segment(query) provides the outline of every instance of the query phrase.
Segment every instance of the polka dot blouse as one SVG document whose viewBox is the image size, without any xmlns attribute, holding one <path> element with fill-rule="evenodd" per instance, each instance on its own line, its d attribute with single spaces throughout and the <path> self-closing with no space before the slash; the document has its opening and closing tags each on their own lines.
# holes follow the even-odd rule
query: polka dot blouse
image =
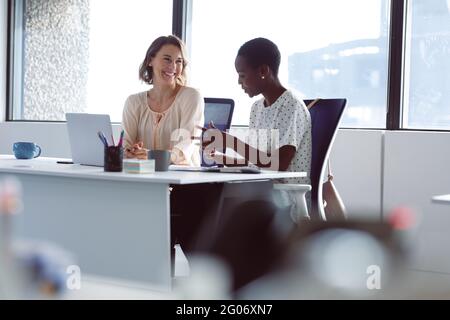
<svg viewBox="0 0 450 320">
<path fill-rule="evenodd" d="M 264 107 L 264 98 L 255 102 L 252 106 L 251 110 L 249 127 L 250 131 L 249 143 L 254 147 L 264 151 L 274 150 L 286 145 L 290 145 L 296 147 L 296 153 L 287 171 L 300 172 L 307 172 L 308 177 L 283 179 L 280 183 L 293 183 L 310 184 L 309 178 L 311 162 L 311 121 L 309 112 L 303 101 L 295 97 L 290 90 L 286 90 L 271 106 Z"/>
</svg>

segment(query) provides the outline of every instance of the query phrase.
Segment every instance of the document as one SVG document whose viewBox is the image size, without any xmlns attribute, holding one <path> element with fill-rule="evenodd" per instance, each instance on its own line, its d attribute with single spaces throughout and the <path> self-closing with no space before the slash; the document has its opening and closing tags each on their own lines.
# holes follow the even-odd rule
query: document
<svg viewBox="0 0 450 320">
<path fill-rule="evenodd" d="M 260 173 L 261 171 L 259 167 L 255 166 L 247 166 L 225 167 L 216 167 L 218 166 L 210 167 L 190 166 L 174 165 L 170 165 L 169 168 L 170 171 L 180 171 L 203 172 L 210 172 L 233 173 Z"/>
</svg>

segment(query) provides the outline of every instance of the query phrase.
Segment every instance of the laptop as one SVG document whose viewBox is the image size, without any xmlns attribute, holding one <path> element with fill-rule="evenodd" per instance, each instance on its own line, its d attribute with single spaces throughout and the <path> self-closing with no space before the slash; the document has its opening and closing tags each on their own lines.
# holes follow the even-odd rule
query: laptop
<svg viewBox="0 0 450 320">
<path fill-rule="evenodd" d="M 205 105 L 204 114 L 204 127 L 207 128 L 211 120 L 214 122 L 215 127 L 222 131 L 230 129 L 234 107 L 234 102 L 232 99 L 220 98 L 204 98 Z M 201 155 L 201 167 L 213 167 L 218 165 L 215 162 L 207 161 L 204 157 L 202 152 Z M 221 152 L 225 152 L 224 148 Z"/>
<path fill-rule="evenodd" d="M 66 113 L 66 117 L 68 133 L 73 163 L 78 164 L 96 166 L 103 166 L 104 162 L 104 146 L 97 135 L 98 131 L 102 131 L 107 139 L 109 144 L 112 145 L 111 141 L 112 129 L 109 115 L 101 114 L 73 113 Z"/>
</svg>

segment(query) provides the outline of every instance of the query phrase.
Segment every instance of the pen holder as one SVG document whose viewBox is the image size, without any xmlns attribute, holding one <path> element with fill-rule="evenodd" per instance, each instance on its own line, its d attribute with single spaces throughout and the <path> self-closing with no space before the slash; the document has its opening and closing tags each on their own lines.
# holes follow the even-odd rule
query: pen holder
<svg viewBox="0 0 450 320">
<path fill-rule="evenodd" d="M 109 146 L 104 148 L 104 171 L 107 172 L 121 172 L 123 169 L 123 148 L 118 146 Z"/>
</svg>

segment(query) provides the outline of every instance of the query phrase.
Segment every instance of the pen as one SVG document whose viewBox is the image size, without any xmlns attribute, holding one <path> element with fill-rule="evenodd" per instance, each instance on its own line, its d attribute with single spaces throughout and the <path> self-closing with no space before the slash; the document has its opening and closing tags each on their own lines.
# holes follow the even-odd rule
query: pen
<svg viewBox="0 0 450 320">
<path fill-rule="evenodd" d="M 71 161 L 57 161 L 58 164 L 75 164 Z"/>
<path fill-rule="evenodd" d="M 122 130 L 120 134 L 119 143 L 118 141 L 118 146 L 121 147 L 123 142 L 124 130 Z"/>
<path fill-rule="evenodd" d="M 108 144 L 106 139 L 104 135 L 101 131 L 97 131 L 99 132 L 97 133 L 99 138 L 106 148 L 107 146 L 108 148 Z"/>
<path fill-rule="evenodd" d="M 106 137 L 102 131 L 100 131 L 100 133 L 102 136 L 106 147 L 110 146 L 109 145 L 108 141 Z"/>
<path fill-rule="evenodd" d="M 116 146 L 115 145 L 113 134 L 111 134 L 112 144 L 112 146 Z"/>
</svg>

